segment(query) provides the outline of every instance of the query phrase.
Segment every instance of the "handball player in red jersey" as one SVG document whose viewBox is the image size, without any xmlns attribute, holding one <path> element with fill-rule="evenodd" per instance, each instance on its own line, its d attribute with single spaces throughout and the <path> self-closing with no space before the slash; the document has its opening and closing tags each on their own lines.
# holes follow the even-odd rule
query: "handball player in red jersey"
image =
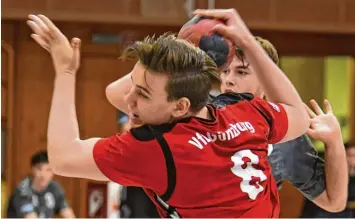
<svg viewBox="0 0 355 219">
<path fill-rule="evenodd" d="M 70 42 L 50 20 L 44 16 L 29 15 L 28 25 L 33 29 L 32 38 L 51 54 L 56 73 L 48 130 L 48 150 L 50 163 L 55 173 L 63 176 L 101 180 L 110 180 L 126 186 L 138 186 L 143 188 L 155 203 L 162 217 L 279 217 L 279 207 L 277 187 L 271 173 L 271 169 L 267 159 L 267 144 L 291 140 L 306 132 L 310 124 L 309 117 L 300 97 L 291 83 L 284 74 L 269 58 L 253 37 L 235 9 L 228 10 L 197 10 L 196 14 L 225 20 L 227 25 L 219 25 L 215 30 L 242 48 L 248 58 L 258 70 L 258 76 L 270 103 L 250 94 L 241 94 L 229 93 L 216 97 L 213 104 L 207 104 L 212 77 L 218 75 L 216 64 L 206 53 L 183 40 L 176 39 L 174 36 L 166 34 L 157 38 L 149 37 L 128 47 L 122 55 L 127 58 L 136 58 L 137 62 L 130 74 L 116 82 L 130 88 L 123 101 L 118 103 L 122 105 L 121 110 L 129 114 L 134 123 L 145 123 L 141 127 L 132 129 L 128 132 L 105 138 L 80 139 L 75 107 L 75 85 L 80 56 L 80 40 L 75 38 Z"/>
</svg>

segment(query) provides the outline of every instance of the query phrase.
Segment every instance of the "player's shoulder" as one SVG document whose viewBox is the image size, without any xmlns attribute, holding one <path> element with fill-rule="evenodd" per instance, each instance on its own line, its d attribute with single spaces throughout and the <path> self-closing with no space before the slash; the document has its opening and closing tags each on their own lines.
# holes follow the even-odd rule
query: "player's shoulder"
<svg viewBox="0 0 355 219">
<path fill-rule="evenodd" d="M 136 128 L 132 128 L 130 131 L 130 132 L 135 139 L 139 141 L 150 141 L 156 138 L 157 135 L 162 135 L 166 133 L 171 132 L 177 123 L 173 123 L 169 124 L 159 125 L 154 126 L 150 125 L 144 125 Z"/>
<path fill-rule="evenodd" d="M 17 184 L 17 188 L 23 188 L 27 189 L 31 187 L 31 183 L 32 181 L 31 177 L 28 176 L 24 178 Z"/>
<path fill-rule="evenodd" d="M 255 99 L 255 97 L 253 94 L 249 93 L 234 93 L 230 92 L 228 93 L 224 93 L 217 96 L 212 99 L 211 102 L 215 107 L 223 107 L 227 105 L 231 105 L 239 103 L 243 101 L 247 101 L 249 102 Z"/>
<path fill-rule="evenodd" d="M 32 178 L 28 176 L 24 178 L 16 185 L 15 192 L 15 194 L 20 194 L 18 195 L 24 196 L 31 195 L 32 193 Z"/>
<path fill-rule="evenodd" d="M 48 185 L 47 189 L 52 192 L 61 192 L 63 189 L 59 182 L 55 180 L 51 180 L 51 181 Z"/>
</svg>

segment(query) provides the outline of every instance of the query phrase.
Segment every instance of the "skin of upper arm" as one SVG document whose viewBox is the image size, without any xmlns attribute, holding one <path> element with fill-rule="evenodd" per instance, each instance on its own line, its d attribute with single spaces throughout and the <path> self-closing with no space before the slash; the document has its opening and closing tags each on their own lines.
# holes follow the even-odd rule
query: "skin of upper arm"
<svg viewBox="0 0 355 219">
<path fill-rule="evenodd" d="M 73 151 L 68 151 L 68 158 L 63 164 L 58 167 L 54 168 L 54 172 L 58 175 L 69 177 L 82 178 L 95 180 L 102 181 L 110 181 L 100 170 L 97 166 L 94 159 L 93 154 L 93 149 L 95 145 L 101 138 L 92 138 L 84 140 L 76 140 L 72 142 L 71 148 L 73 148 Z"/>
<path fill-rule="evenodd" d="M 288 123 L 288 127 L 286 135 L 283 138 L 279 143 L 281 143 L 289 141 L 294 139 L 306 133 L 309 127 L 310 121 L 310 119 L 307 114 L 307 118 L 300 119 L 300 115 L 299 110 L 293 107 L 283 104 L 281 104 L 284 108 L 287 114 Z"/>
</svg>

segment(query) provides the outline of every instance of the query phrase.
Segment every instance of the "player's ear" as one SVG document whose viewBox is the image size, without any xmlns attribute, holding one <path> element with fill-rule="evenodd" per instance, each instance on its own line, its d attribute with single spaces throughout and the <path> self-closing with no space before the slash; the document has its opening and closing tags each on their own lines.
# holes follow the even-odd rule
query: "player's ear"
<svg viewBox="0 0 355 219">
<path fill-rule="evenodd" d="M 188 113 L 190 109 L 191 104 L 189 99 L 185 97 L 183 97 L 176 101 L 175 106 L 175 107 L 172 113 L 173 117 L 178 118 L 182 117 Z"/>
</svg>

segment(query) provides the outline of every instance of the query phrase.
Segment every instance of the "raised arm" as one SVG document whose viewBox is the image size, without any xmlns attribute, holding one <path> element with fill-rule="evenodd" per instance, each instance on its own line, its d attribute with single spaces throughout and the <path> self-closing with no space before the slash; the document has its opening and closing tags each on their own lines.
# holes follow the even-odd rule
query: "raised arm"
<svg viewBox="0 0 355 219">
<path fill-rule="evenodd" d="M 317 140 L 322 141 L 325 145 L 325 170 L 326 190 L 318 196 L 313 199 L 312 201 L 319 206 L 330 212 L 338 212 L 345 209 L 347 200 L 348 171 L 346 159 L 346 154 L 339 123 L 333 113 L 330 103 L 326 100 L 325 103 L 326 112 L 324 113 L 317 103 L 313 99 L 311 102 L 315 112 L 308 108 L 308 111 L 311 118 L 311 127 L 308 132 L 308 135 Z"/>
<path fill-rule="evenodd" d="M 270 101 L 282 104 L 287 112 L 288 122 L 288 130 L 281 142 L 291 140 L 305 133 L 310 125 L 310 121 L 301 99 L 295 88 L 286 76 L 277 65 L 273 62 L 271 60 L 261 46 L 256 41 L 235 9 L 221 10 L 215 9 L 217 10 L 198 10 L 194 13 L 200 16 L 207 16 L 225 20 L 227 25 L 218 25 L 214 30 L 231 39 L 236 45 L 241 47 L 245 53 L 246 58 L 256 70 L 258 78 L 262 85 L 266 95 Z"/>
<path fill-rule="evenodd" d="M 106 96 L 108 100 L 114 107 L 127 114 L 128 114 L 128 107 L 124 100 L 125 95 L 129 92 L 132 86 L 131 76 L 131 72 L 123 77 L 113 82 L 107 86 L 106 91 Z"/>
<path fill-rule="evenodd" d="M 94 179 L 95 180 L 108 180 L 101 172 L 96 165 L 92 154 L 93 148 L 99 138 L 93 138 L 85 140 L 80 140 L 75 104 L 75 90 L 76 74 L 79 67 L 80 57 L 80 39 L 74 38 L 71 43 L 68 40 L 54 24 L 46 17 L 42 15 L 36 16 L 31 14 L 27 23 L 35 33 L 30 35 L 36 42 L 50 53 L 52 58 L 56 73 L 55 77 L 52 101 L 49 118 L 47 135 L 48 141 L 48 153 L 50 164 L 56 174 L 65 176 Z"/>
</svg>

